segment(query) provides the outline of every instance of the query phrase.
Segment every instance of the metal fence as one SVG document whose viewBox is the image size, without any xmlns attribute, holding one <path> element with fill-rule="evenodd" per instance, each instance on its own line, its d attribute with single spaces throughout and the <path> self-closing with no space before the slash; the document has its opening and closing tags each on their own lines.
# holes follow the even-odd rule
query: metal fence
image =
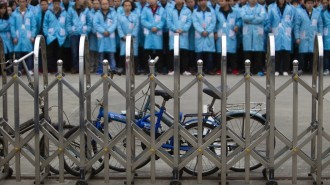
<svg viewBox="0 0 330 185">
<path fill-rule="evenodd" d="M 150 158 L 150 176 L 152 184 L 156 182 L 156 159 L 160 157 L 172 170 L 172 179 L 171 184 L 180 184 L 182 169 L 193 160 L 196 164 L 197 183 L 202 183 L 203 177 L 203 168 L 202 159 L 209 159 L 220 171 L 218 181 L 225 185 L 228 180 L 228 172 L 230 168 L 240 161 L 244 162 L 245 182 L 249 183 L 251 175 L 250 171 L 251 159 L 261 164 L 266 168 L 263 172 L 267 179 L 266 184 L 277 184 L 275 173 L 287 160 L 292 159 L 292 183 L 297 184 L 297 161 L 298 157 L 306 162 L 310 167 L 310 171 L 317 185 L 322 183 L 322 172 L 330 163 L 329 154 L 330 148 L 323 149 L 322 141 L 330 141 L 330 135 L 323 130 L 323 98 L 330 90 L 330 86 L 325 88 L 323 84 L 323 74 L 317 70 L 323 68 L 323 43 L 321 34 L 315 37 L 312 86 L 305 82 L 298 74 L 298 61 L 293 61 L 293 75 L 283 84 L 276 88 L 275 83 L 275 46 L 274 35 L 269 34 L 266 61 L 266 85 L 258 83 L 250 73 L 250 61 L 245 61 L 245 74 L 237 83 L 228 88 L 227 79 L 227 68 L 226 35 L 221 36 L 222 43 L 221 64 L 222 71 L 220 84 L 214 84 L 208 81 L 203 72 L 203 64 L 201 60 L 197 61 L 198 72 L 185 87 L 181 87 L 180 78 L 180 63 L 179 34 L 174 36 L 174 74 L 173 89 L 168 88 L 157 76 L 155 72 L 156 59 L 149 62 L 150 73 L 141 84 L 135 84 L 133 42 L 131 35 L 126 37 L 126 88 L 122 89 L 112 78 L 112 74 L 108 72 L 108 61 L 103 62 L 103 73 L 97 82 L 92 83 L 89 67 L 89 50 L 87 37 L 83 35 L 80 39 L 79 54 L 79 88 L 77 89 L 70 84 L 62 70 L 62 61 L 58 61 L 58 71 L 55 79 L 49 83 L 48 79 L 45 43 L 43 36 L 37 37 L 33 51 L 21 59 L 14 61 L 14 72 L 10 77 L 6 74 L 2 40 L 0 40 L 0 52 L 2 72 L 2 85 L 0 91 L 3 109 L 0 122 L 0 134 L 3 141 L 3 154 L 0 158 L 0 168 L 4 168 L 2 178 L 13 172 L 9 165 L 10 160 L 15 162 L 15 176 L 17 181 L 21 181 L 21 154 L 35 167 L 35 183 L 40 184 L 45 181 L 50 171 L 51 163 L 58 159 L 59 182 L 63 182 L 65 178 L 64 172 L 65 158 L 75 164 L 79 177 L 77 184 L 87 184 L 88 180 L 94 173 L 96 163 L 103 163 L 104 181 L 109 183 L 111 162 L 107 161 L 114 161 L 126 169 L 125 175 L 127 184 L 134 182 L 134 175 L 140 165 L 146 160 Z M 275 123 L 276 97 L 285 89 L 289 88 L 292 83 L 293 91 L 293 106 L 292 139 L 288 138 L 277 129 Z M 228 125 L 227 99 L 242 86 L 245 90 L 244 117 L 245 121 L 243 133 L 239 134 Z M 180 115 L 181 97 L 191 90 L 192 86 L 197 86 L 197 100 L 198 110 L 196 116 L 198 123 L 197 134 L 190 133 L 185 126 L 181 124 Z M 115 134 L 111 134 L 111 122 L 108 115 L 109 91 L 110 86 L 116 90 L 125 99 L 126 107 L 126 126 Z M 160 135 L 156 134 L 157 108 L 155 101 L 156 87 L 174 99 L 173 107 L 174 113 L 172 123 L 166 131 Z M 79 98 L 79 126 L 68 138 L 64 134 L 64 121 L 62 112 L 65 105 L 63 98 L 63 86 L 67 87 L 73 94 Z M 203 87 L 207 87 L 212 92 L 214 96 L 221 99 L 221 117 L 218 124 L 207 134 L 203 133 L 205 118 L 203 111 Z M 20 87 L 27 91 L 34 100 L 34 128 L 23 138 L 20 132 Z M 135 123 L 135 97 L 146 87 L 150 87 L 150 133 L 146 132 Z M 266 97 L 266 112 L 265 123 L 256 131 L 251 131 L 252 108 L 251 103 L 251 89 L 252 85 Z M 298 86 L 304 87 L 310 94 L 312 102 L 311 123 L 303 132 L 298 133 Z M 91 96 L 100 86 L 102 90 L 104 114 L 102 130 L 96 128 L 92 116 L 92 103 Z M 58 94 L 58 128 L 53 127 L 48 118 L 49 92 L 56 87 Z M 29 77 L 28 84 L 22 80 L 19 71 L 19 64 L 24 63 L 24 59 L 30 55 L 34 56 L 34 78 Z M 14 88 L 14 120 L 8 120 L 8 109 L 7 94 L 9 88 Z M 43 84 L 40 88 L 38 69 L 39 64 L 39 52 L 41 52 L 43 72 Z M 173 149 L 170 153 L 162 147 L 171 138 L 173 142 Z M 183 143 L 179 141 L 185 141 L 190 144 L 183 154 L 179 153 Z M 232 151 L 228 152 L 228 138 L 236 144 Z M 276 140 L 280 141 L 286 145 L 275 152 Z M 145 146 L 141 152 L 137 152 L 136 140 Z M 311 153 L 307 154 L 301 149 L 310 143 Z M 212 148 L 215 142 L 222 153 L 216 153 Z M 49 148 L 50 142 L 57 146 L 56 150 L 50 152 Z M 256 148 L 262 144 L 266 144 L 264 152 Z M 125 139 L 125 149 L 118 147 Z M 27 143 L 34 138 L 34 147 Z M 73 143 L 77 140 L 80 147 L 74 147 Z M 40 143 L 42 134 L 44 141 L 42 147 Z M 101 147 L 95 153 L 95 146 Z M 40 109 L 43 115 L 40 119 Z"/>
</svg>

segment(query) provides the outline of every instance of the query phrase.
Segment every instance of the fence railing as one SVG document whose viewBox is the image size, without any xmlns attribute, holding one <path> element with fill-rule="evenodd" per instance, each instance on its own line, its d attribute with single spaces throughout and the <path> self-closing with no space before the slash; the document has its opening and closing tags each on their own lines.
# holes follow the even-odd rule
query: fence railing
<svg viewBox="0 0 330 185">
<path fill-rule="evenodd" d="M 55 160 L 58 164 L 59 181 L 63 183 L 66 160 L 71 161 L 79 177 L 77 184 L 86 184 L 98 168 L 103 170 L 105 183 L 110 181 L 110 169 L 114 168 L 114 163 L 125 169 L 126 183 L 131 184 L 134 180 L 136 171 L 146 160 L 150 159 L 150 178 L 152 183 L 156 183 L 156 160 L 160 157 L 172 170 L 171 184 L 180 184 L 183 169 L 189 164 L 195 165 L 192 173 L 197 176 L 197 182 L 201 184 L 206 168 L 203 163 L 204 158 L 212 162 L 214 169 L 220 169 L 219 173 L 221 185 L 228 182 L 228 171 L 240 163 L 245 164 L 239 169 L 245 171 L 244 178 L 246 183 L 250 182 L 252 160 L 264 166 L 263 174 L 267 179 L 267 184 L 276 184 L 276 170 L 288 160 L 292 159 L 292 183 L 297 184 L 298 157 L 310 165 L 310 173 L 317 185 L 322 183 L 322 172 L 330 163 L 330 148 L 323 149 L 323 141 L 330 141 L 330 135 L 323 129 L 324 97 L 330 90 L 330 86 L 324 88 L 323 73 L 317 71 L 323 69 L 323 43 L 321 34 L 315 37 L 312 85 L 307 84 L 298 74 L 298 61 L 293 61 L 293 74 L 281 85 L 275 86 L 275 35 L 269 34 L 266 58 L 266 85 L 262 84 L 253 78 L 250 72 L 251 61 L 245 61 L 245 73 L 240 80 L 229 88 L 227 80 L 227 44 L 225 35 L 221 35 L 221 82 L 217 84 L 211 83 L 203 73 L 203 61 L 197 61 L 197 73 L 184 87 L 180 81 L 180 35 L 174 34 L 174 65 L 173 90 L 160 80 L 155 71 L 156 58 L 149 61 L 150 72 L 140 84 L 136 84 L 134 70 L 133 36 L 126 36 L 126 82 L 124 90 L 112 77 L 107 60 L 103 61 L 103 73 L 96 82 L 92 84 L 89 66 L 89 51 L 87 36 L 81 36 L 79 50 L 79 86 L 77 90 L 66 78 L 62 68 L 63 62 L 58 60 L 58 72 L 49 84 L 48 79 L 45 43 L 43 36 L 37 36 L 33 52 L 13 62 L 14 73 L 8 76 L 4 59 L 3 44 L 0 39 L 0 49 L 2 84 L 0 91 L 2 102 L 2 113 L 0 121 L 0 133 L 3 149 L 0 159 L 0 168 L 3 168 L 3 178 L 13 172 L 9 164 L 10 160 L 15 162 L 15 176 L 17 181 L 21 181 L 21 156 L 25 157 L 35 169 L 35 184 L 45 181 L 51 170 L 51 166 Z M 292 138 L 288 138 L 276 126 L 276 97 L 291 86 L 293 94 L 292 106 Z M 79 99 L 79 126 L 67 137 L 64 131 L 65 123 L 62 112 L 65 106 L 63 88 L 65 87 Z M 193 90 L 193 86 L 197 86 L 197 112 L 195 116 L 197 134 L 190 131 L 180 118 L 181 100 L 182 96 Z M 114 135 L 112 128 L 112 118 L 109 113 L 109 90 L 110 86 L 125 99 L 126 112 L 123 127 Z M 24 137 L 20 132 L 20 88 L 24 89 L 33 98 L 33 128 Z M 146 121 L 151 125 L 148 131 L 138 126 L 135 111 L 136 95 L 146 87 L 150 90 L 148 111 L 150 115 Z M 298 107 L 299 87 L 308 91 L 311 97 L 311 121 L 302 132 L 298 132 Z M 203 87 L 207 88 L 215 99 L 221 99 L 221 116 L 214 117 L 218 120 L 210 120 L 211 114 L 206 116 L 203 110 Z M 155 101 L 160 89 L 162 94 L 173 99 L 173 115 L 170 121 L 159 120 L 159 107 Z M 92 116 L 92 94 L 102 88 L 103 124 L 97 128 Z M 244 111 L 234 113 L 227 110 L 227 101 L 240 87 L 244 87 Z M 265 118 L 251 108 L 251 87 L 255 88 L 266 98 L 266 114 Z M 58 117 L 58 125 L 54 127 L 49 118 L 49 94 L 52 89 L 57 89 Z M 34 55 L 34 77 L 28 76 L 28 84 L 22 79 L 18 67 L 21 62 L 25 66 L 24 58 Z M 14 119 L 9 121 L 8 88 L 13 88 Z M 243 121 L 241 133 L 236 132 L 229 121 L 239 115 Z M 168 127 L 164 133 L 158 134 L 159 121 L 166 121 Z M 43 85 L 39 83 L 39 51 L 41 53 Z M 261 124 L 257 130 L 252 130 L 252 125 L 257 116 Z M 311 151 L 309 155 L 301 149 L 310 143 Z M 284 143 L 283 147 L 275 149 L 276 141 Z M 170 152 L 163 145 L 170 141 Z M 50 144 L 57 146 L 56 150 L 50 150 Z M 203 134 L 206 127 L 211 128 L 209 132 Z M 28 143 L 34 138 L 34 146 Z M 141 146 L 136 145 L 137 141 L 141 142 Z M 96 167 L 96 163 L 103 167 Z M 143 146 L 141 151 L 137 148 Z"/>
</svg>

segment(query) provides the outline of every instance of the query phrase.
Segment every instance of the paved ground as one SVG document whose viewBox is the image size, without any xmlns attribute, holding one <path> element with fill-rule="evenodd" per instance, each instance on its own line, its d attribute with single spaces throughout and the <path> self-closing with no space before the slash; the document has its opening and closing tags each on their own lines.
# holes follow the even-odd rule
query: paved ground
<svg viewBox="0 0 330 185">
<path fill-rule="evenodd" d="M 295 95 L 293 93 L 293 86 L 291 85 L 276 96 L 276 111 L 275 116 L 277 129 L 290 139 L 292 138 L 292 133 L 293 107 L 292 100 Z M 298 110 L 298 133 L 300 133 L 310 125 L 311 115 L 311 102 L 312 98 L 309 92 L 301 86 L 299 86 L 298 97 L 299 101 Z M 69 122 L 73 125 L 78 125 L 78 110 L 79 108 L 78 99 L 68 88 L 64 88 L 64 109 Z M 33 113 L 33 99 L 20 87 L 20 119 L 22 122 L 30 118 Z M 21 183 L 14 180 L 0 180 L 1 185 L 33 184 L 33 175 L 34 168 L 23 157 L 21 161 L 22 173 L 24 178 Z M 181 101 L 181 111 L 185 113 L 197 112 L 197 96 L 196 85 L 192 89 L 182 96 Z M 288 180 L 284 180 L 290 178 L 292 173 L 292 162 L 291 158 L 276 170 L 275 176 L 279 178 L 279 184 L 293 184 Z M 109 108 L 113 111 L 117 112 L 125 109 L 125 99 L 117 92 L 111 88 L 109 95 Z M 161 161 L 156 161 L 157 168 L 156 173 L 160 180 L 157 180 L 155 184 L 169 184 L 171 173 L 170 169 Z M 299 159 L 298 162 L 298 177 L 305 180 L 299 180 L 297 183 L 303 185 L 308 184 L 312 184 L 311 178 L 308 177 L 309 167 L 304 161 Z M 324 128 L 326 132 L 330 133 L 330 93 L 324 97 Z M 50 101 L 49 105 L 52 106 L 51 116 L 55 121 L 57 118 L 57 90 L 55 87 L 50 93 Z M 228 97 L 228 103 L 244 102 L 244 85 Z M 134 182 L 137 184 L 153 184 L 148 179 L 149 175 L 147 167 L 139 172 L 139 178 Z M 251 86 L 251 101 L 265 102 L 267 98 L 256 88 Z M 261 168 L 251 174 L 252 180 L 250 184 L 266 184 L 262 179 Z M 229 178 L 240 180 L 231 180 L 229 184 L 244 184 L 244 173 L 230 173 Z M 159 80 L 172 90 L 174 78 L 169 76 L 158 75 Z M 9 120 L 13 120 L 13 87 L 8 92 L 9 106 Z M 117 180 L 111 180 L 109 184 L 123 184 L 124 176 L 120 174 L 113 173 L 109 175 Z M 78 76 L 69 74 L 65 77 L 75 89 L 78 89 Z M 93 108 L 96 107 L 96 99 L 102 98 L 102 89 L 98 88 L 92 95 Z M 228 75 L 228 82 L 229 86 L 233 86 L 243 77 L 242 75 L 236 76 Z M 114 80 L 121 88 L 125 89 L 125 76 L 116 76 Z M 291 78 L 281 76 L 276 78 L 276 88 L 278 88 Z M 217 86 L 220 85 L 220 76 L 205 76 L 209 81 Z M 192 80 L 194 76 L 181 76 L 181 89 Z M 265 88 L 266 78 L 264 77 L 252 77 Z M 216 175 L 210 180 L 204 180 L 202 184 L 218 184 Z M 88 183 L 94 185 L 100 185 L 105 184 L 103 180 L 92 180 Z M 147 77 L 145 76 L 136 76 L 136 87 Z M 301 78 L 309 84 L 311 84 L 311 75 L 303 75 Z M 170 100 L 167 105 L 168 110 L 170 114 L 173 110 L 173 101 Z M 183 180 L 181 184 L 197 184 L 196 180 Z M 303 149 L 307 154 L 311 153 L 310 142 Z M 329 166 L 322 172 L 326 178 L 330 176 Z M 76 181 L 69 178 L 62 184 L 74 184 Z M 330 76 L 324 78 L 326 88 L 330 83 Z M 58 184 L 58 180 L 52 179 L 45 184 Z M 94 84 L 100 77 L 93 75 L 92 80 Z M 276 144 L 277 149 L 284 145 L 279 140 Z M 323 142 L 324 149 L 330 146 L 330 142 Z M 209 103 L 209 98 L 205 95 L 203 104 Z M 185 178 L 192 179 L 188 174 L 184 174 Z M 54 80 L 54 76 L 50 76 L 49 82 Z M 2 101 L 0 101 L 0 112 L 2 112 Z M 325 180 L 323 184 L 330 184 L 330 181 Z M 13 159 L 10 166 L 14 167 L 14 161 Z M 215 108 L 219 108 L 219 102 Z M 97 109 L 93 115 L 96 115 Z M 32 140 L 29 144 L 33 144 Z M 102 174 L 98 177 L 102 178 Z"/>
</svg>

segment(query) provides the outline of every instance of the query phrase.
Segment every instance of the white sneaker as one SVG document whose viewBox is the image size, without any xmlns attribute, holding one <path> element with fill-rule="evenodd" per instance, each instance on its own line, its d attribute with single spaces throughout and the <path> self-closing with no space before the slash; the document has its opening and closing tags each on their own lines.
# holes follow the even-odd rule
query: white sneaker
<svg viewBox="0 0 330 185">
<path fill-rule="evenodd" d="M 283 76 L 288 76 L 288 72 L 283 72 Z"/>
<path fill-rule="evenodd" d="M 33 76 L 34 74 L 32 70 L 29 70 L 28 72 L 30 76 Z"/>
<path fill-rule="evenodd" d="M 327 68 L 325 71 L 324 69 L 323 75 L 326 76 L 330 74 L 330 72 Z"/>
<path fill-rule="evenodd" d="M 170 71 L 169 70 L 168 75 L 173 76 L 174 75 L 174 71 Z"/>
<path fill-rule="evenodd" d="M 275 76 L 279 76 L 279 72 L 275 72 Z"/>
<path fill-rule="evenodd" d="M 184 75 L 189 76 L 192 74 L 190 72 L 186 71 L 182 74 Z"/>
</svg>

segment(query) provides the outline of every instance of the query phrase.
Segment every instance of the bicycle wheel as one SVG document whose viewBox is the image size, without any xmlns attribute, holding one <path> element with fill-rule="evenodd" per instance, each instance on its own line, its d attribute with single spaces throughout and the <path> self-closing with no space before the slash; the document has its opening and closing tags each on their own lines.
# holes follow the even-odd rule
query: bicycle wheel
<svg viewBox="0 0 330 185">
<path fill-rule="evenodd" d="M 64 167 L 66 171 L 72 175 L 76 176 L 80 176 L 80 171 L 79 164 L 77 164 L 67 156 L 64 156 Z M 73 157 L 77 158 L 78 162 L 80 159 L 80 137 L 78 136 L 70 143 L 70 147 L 71 147 L 75 150 L 69 150 L 69 151 Z M 98 159 L 92 166 L 92 175 L 94 175 L 98 173 L 103 170 L 104 166 L 103 161 L 103 159 Z M 90 151 L 86 151 L 85 156 L 88 157 L 87 153 L 89 153 L 92 155 L 101 150 L 102 150 L 102 147 L 94 142 L 92 142 L 92 148 L 94 148 Z M 73 134 L 81 127 L 77 126 L 72 129 L 66 133 L 64 137 L 67 139 Z M 87 142 L 87 136 L 85 133 L 85 142 Z"/>
<path fill-rule="evenodd" d="M 126 126 L 126 124 L 119 122 L 115 121 L 111 121 L 108 126 L 109 126 L 109 142 L 116 137 L 117 134 L 123 130 Z M 71 174 L 77 176 L 79 176 L 80 173 L 78 164 L 76 164 L 71 160 L 67 157 L 65 157 L 65 169 Z M 116 171 L 121 172 L 125 172 L 126 170 L 126 166 L 125 166 L 120 163 L 114 158 L 109 155 L 109 168 Z M 123 137 L 123 138 L 119 140 L 111 150 L 126 154 L 126 145 L 127 147 L 126 137 Z M 102 156 L 101 158 L 96 161 L 97 162 L 93 164 L 93 173 L 94 175 L 99 173 L 100 172 L 104 169 L 104 161 Z M 99 145 L 99 144 L 92 140 L 91 143 L 92 147 L 92 151 L 88 151 L 90 154 L 92 156 L 103 150 L 103 146 Z M 77 158 L 79 158 L 80 142 L 80 137 L 78 137 L 72 142 L 71 146 L 76 149 L 77 153 L 71 153 Z M 136 154 L 138 154 L 142 152 L 141 141 L 140 143 L 137 139 L 136 142 Z M 65 136 L 65 138 L 69 138 L 75 131 L 79 129 L 79 127 L 77 127 L 69 131 Z M 138 166 L 138 168 L 143 166 L 146 163 L 142 163 L 142 164 Z M 87 137 L 86 135 L 85 140 Z"/>
<path fill-rule="evenodd" d="M 111 136 L 110 138 L 112 139 L 120 132 L 126 127 L 126 124 L 116 121 L 111 121 L 109 124 L 109 133 Z M 125 166 L 124 166 L 115 159 L 112 156 L 109 161 L 109 168 L 116 171 L 121 172 L 125 172 L 127 167 Z M 122 138 L 115 144 L 115 148 L 111 149 L 114 151 L 119 151 L 125 154 L 127 154 L 126 151 L 127 143 L 126 136 Z M 139 155 L 143 150 L 143 147 L 141 141 L 136 138 L 135 138 L 134 142 L 135 146 L 135 156 Z M 147 160 L 143 162 L 135 168 L 138 169 L 146 165 L 150 160 L 151 159 L 147 159 Z"/>
<path fill-rule="evenodd" d="M 241 138 L 245 139 L 245 112 L 239 112 L 232 114 L 229 116 L 227 116 L 227 128 L 229 128 Z M 250 136 L 254 136 L 258 131 L 264 127 L 266 120 L 261 116 L 254 114 L 250 114 Z M 244 172 L 245 170 L 245 160 L 243 157 L 242 159 L 238 161 L 235 165 L 230 168 L 232 171 L 239 172 Z M 256 148 L 252 149 L 262 156 L 266 156 L 266 140 L 263 140 Z M 228 156 L 229 154 L 230 156 L 230 152 L 236 149 L 238 146 L 233 140 L 229 138 L 227 141 Z M 260 163 L 252 157 L 250 157 L 250 170 L 254 170 L 262 166 L 262 164 Z"/>
<path fill-rule="evenodd" d="M 219 170 L 219 169 L 214 163 L 204 156 L 202 156 L 202 174 L 203 176 L 207 176 L 212 174 Z M 183 169 L 186 172 L 191 175 L 197 176 L 198 172 L 198 157 L 196 157 L 188 163 Z M 216 140 L 208 147 L 208 148 L 218 156 L 222 155 L 221 154 L 221 143 L 220 138 Z M 198 134 L 198 123 L 196 119 L 196 122 L 194 122 L 190 124 L 185 127 L 191 134 L 197 138 Z M 202 133 L 204 137 L 212 131 L 215 127 L 215 126 L 205 122 L 203 122 L 203 129 Z M 192 145 L 182 139 L 181 140 L 181 147 L 188 147 Z"/>
<path fill-rule="evenodd" d="M 50 172 L 54 173 L 55 174 L 59 174 L 59 162 L 58 158 L 55 158 L 50 164 Z M 44 141 L 44 134 L 41 138 L 39 145 L 40 147 L 40 155 L 43 157 L 45 157 L 45 151 L 44 146 L 45 148 Z M 51 142 L 49 142 L 49 152 L 50 154 L 57 150 L 58 150 L 58 146 Z M 63 127 L 64 135 L 70 130 L 75 127 L 72 125 L 64 125 Z M 53 135 L 56 139 L 57 139 L 57 137 Z"/>
</svg>

